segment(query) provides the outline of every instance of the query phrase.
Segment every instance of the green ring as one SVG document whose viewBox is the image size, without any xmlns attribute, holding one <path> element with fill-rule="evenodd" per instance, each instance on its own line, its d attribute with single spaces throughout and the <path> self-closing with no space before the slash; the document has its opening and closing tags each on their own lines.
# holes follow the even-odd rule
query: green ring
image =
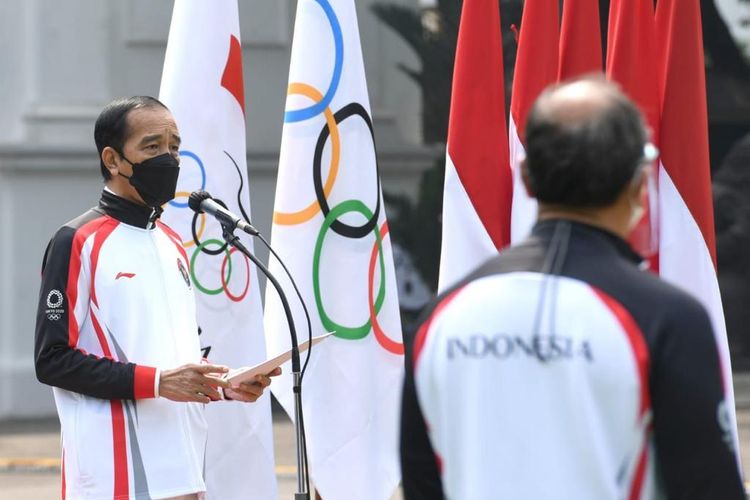
<svg viewBox="0 0 750 500">
<path fill-rule="evenodd" d="M 326 216 L 321 227 L 315 246 L 313 258 L 313 286 L 316 304 L 321 320 L 326 330 L 333 332 L 335 336 L 343 339 L 356 340 L 366 337 L 372 328 L 368 313 L 368 319 L 363 325 L 356 327 L 349 327 L 338 324 L 329 318 L 324 309 L 320 290 L 319 269 L 322 246 L 326 233 L 332 223 L 345 213 L 354 212 L 360 213 L 368 220 L 373 216 L 372 212 L 365 204 L 358 200 L 346 200 L 335 206 Z M 381 282 L 375 304 L 376 314 L 380 312 L 385 298 L 385 266 L 382 248 L 382 240 L 379 227 L 375 224 L 374 229 L 376 240 L 378 246 L 381 275 Z"/>
<path fill-rule="evenodd" d="M 221 285 L 215 289 L 209 289 L 204 287 L 199 281 L 195 273 L 195 262 L 197 257 L 208 244 L 212 244 L 217 245 L 220 249 L 225 243 L 217 239 L 208 239 L 199 244 L 191 257 L 190 264 L 190 274 L 197 289 L 202 292 L 209 295 L 218 295 L 223 291 L 223 287 Z M 228 284 L 231 277 L 232 269 L 232 264 L 228 249 L 225 247 L 224 252 L 227 256 L 228 263 L 227 264 L 227 275 L 225 281 Z"/>
</svg>

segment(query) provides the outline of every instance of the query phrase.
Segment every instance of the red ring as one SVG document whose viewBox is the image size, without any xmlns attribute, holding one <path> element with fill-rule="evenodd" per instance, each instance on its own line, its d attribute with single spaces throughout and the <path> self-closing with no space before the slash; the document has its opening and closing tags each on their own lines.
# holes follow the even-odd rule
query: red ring
<svg viewBox="0 0 750 500">
<path fill-rule="evenodd" d="M 378 246 L 376 241 L 373 246 L 369 265 L 368 280 L 368 300 L 370 319 L 375 337 L 379 344 L 386 350 L 394 354 L 400 355 L 404 355 L 404 345 L 389 338 L 383 331 L 378 322 L 375 310 L 373 289 L 374 281 L 375 264 L 377 259 L 377 253 Z M 381 227 L 381 242 L 388 233 L 389 228 L 386 220 Z M 385 279 L 384 275 L 381 279 Z"/>
<path fill-rule="evenodd" d="M 249 289 L 250 283 L 250 271 L 249 260 L 245 255 L 246 271 L 247 279 L 245 288 L 241 295 L 237 296 L 232 295 L 228 288 L 225 276 L 225 268 L 228 260 L 236 250 L 236 248 L 232 248 L 224 257 L 221 268 L 221 279 L 223 290 L 229 299 L 235 302 L 239 302 L 244 299 Z"/>
</svg>

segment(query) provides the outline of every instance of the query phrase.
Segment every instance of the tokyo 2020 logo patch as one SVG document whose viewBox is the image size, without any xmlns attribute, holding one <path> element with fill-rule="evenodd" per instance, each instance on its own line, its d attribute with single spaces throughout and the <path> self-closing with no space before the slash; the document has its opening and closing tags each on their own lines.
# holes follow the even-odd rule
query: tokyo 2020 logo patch
<svg viewBox="0 0 750 500">
<path fill-rule="evenodd" d="M 64 296 L 61 291 L 54 289 L 48 293 L 46 300 L 47 309 L 45 313 L 47 317 L 50 321 L 56 321 L 60 320 L 65 311 L 62 307 L 64 302 Z"/>
</svg>

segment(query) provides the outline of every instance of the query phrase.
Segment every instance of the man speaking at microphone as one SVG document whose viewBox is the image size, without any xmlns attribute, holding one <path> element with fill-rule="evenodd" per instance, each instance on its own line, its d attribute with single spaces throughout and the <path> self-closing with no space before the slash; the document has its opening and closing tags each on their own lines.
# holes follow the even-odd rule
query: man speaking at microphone
<svg viewBox="0 0 750 500">
<path fill-rule="evenodd" d="M 268 375 L 233 388 L 221 377 L 229 368 L 201 362 L 195 304 L 186 255 L 176 234 L 159 220 L 163 205 L 174 197 L 179 171 L 179 133 L 173 116 L 161 102 L 151 97 L 134 97 L 114 101 L 105 107 L 96 121 L 94 135 L 105 185 L 99 204 L 61 227 L 51 240 L 44 255 L 35 340 L 35 363 L 38 380 L 52 386 L 62 429 L 62 497 L 69 499 L 201 499 L 206 489 L 203 476 L 206 441 L 206 424 L 203 405 L 223 398 L 253 403 L 270 383 Z"/>
<path fill-rule="evenodd" d="M 415 338 L 408 343 L 402 413 L 401 454 L 405 499 L 538 500 L 574 499 L 581 500 L 657 499 L 745 500 L 734 449 L 734 436 L 721 377 L 720 362 L 709 317 L 698 301 L 639 267 L 640 259 L 625 241 L 640 213 L 648 165 L 655 157 L 638 110 L 616 86 L 603 80 L 587 79 L 553 87 L 542 93 L 531 110 L 526 127 L 526 158 L 522 166 L 525 185 L 539 203 L 538 221 L 527 241 L 500 253 L 434 302 Z"/>
</svg>

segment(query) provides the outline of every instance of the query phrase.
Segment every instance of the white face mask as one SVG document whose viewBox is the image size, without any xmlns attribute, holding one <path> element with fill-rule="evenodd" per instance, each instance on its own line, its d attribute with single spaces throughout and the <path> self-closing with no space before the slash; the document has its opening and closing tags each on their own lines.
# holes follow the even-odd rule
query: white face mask
<svg viewBox="0 0 750 500">
<path fill-rule="evenodd" d="M 637 202 L 631 198 L 629 202 L 631 210 L 628 226 L 630 233 L 630 241 L 635 251 L 645 258 L 653 257 L 658 251 L 658 191 L 656 179 L 651 166 L 658 156 L 658 149 L 648 142 L 644 148 L 643 168 L 634 176 L 632 189 L 638 189 Z M 645 214 L 649 220 L 641 222 Z M 645 186 L 643 180 L 645 175 Z"/>
<path fill-rule="evenodd" d="M 642 218 L 645 212 L 645 209 L 642 202 L 636 204 L 630 201 L 631 209 L 631 213 L 630 218 L 628 224 L 628 230 L 631 231 L 635 228 Z"/>
</svg>

